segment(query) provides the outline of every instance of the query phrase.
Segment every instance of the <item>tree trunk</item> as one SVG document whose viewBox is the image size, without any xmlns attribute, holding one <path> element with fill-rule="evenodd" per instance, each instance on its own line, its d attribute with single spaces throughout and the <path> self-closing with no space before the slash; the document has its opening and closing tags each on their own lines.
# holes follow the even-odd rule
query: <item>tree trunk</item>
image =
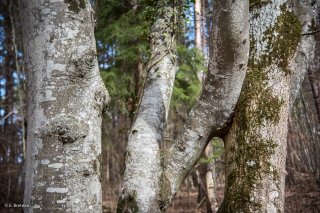
<svg viewBox="0 0 320 213">
<path fill-rule="evenodd" d="M 196 0 L 194 4 L 195 4 L 194 9 L 194 18 L 195 42 L 195 46 L 204 56 L 205 54 L 205 48 L 204 44 L 205 38 L 204 25 L 205 21 L 203 19 L 203 0 Z M 199 176 L 198 197 L 198 203 L 200 204 L 206 196 L 207 198 L 207 212 L 211 212 L 211 207 L 210 201 L 214 199 L 213 197 L 209 198 L 209 195 L 213 195 L 213 191 L 209 193 L 208 189 L 212 187 L 207 186 L 209 185 L 208 184 L 213 182 L 212 178 L 209 181 L 210 174 L 212 175 L 212 173 L 209 174 L 206 173 L 209 172 L 213 172 L 208 168 L 211 166 L 212 162 L 204 164 L 199 164 L 199 165 L 198 169 L 200 178 Z M 198 78 L 201 83 L 203 82 L 203 74 L 204 76 L 203 70 L 199 70 L 197 73 Z M 206 148 L 204 153 L 204 157 L 207 158 L 211 147 L 211 144 L 209 143 Z M 213 187 L 212 190 L 214 190 Z"/>
<path fill-rule="evenodd" d="M 287 174 L 286 184 L 293 184 L 295 176 L 295 171 L 306 173 L 314 173 L 316 178 L 319 178 L 318 173 L 320 163 L 319 158 L 320 145 L 319 128 L 319 121 L 314 98 L 312 91 L 310 82 L 308 76 L 306 76 L 296 100 L 290 114 L 289 123 L 288 141 L 288 145 L 286 165 Z"/>
<path fill-rule="evenodd" d="M 194 7 L 194 19 L 195 41 L 195 47 L 200 50 L 202 50 L 202 40 L 201 27 L 202 23 L 201 18 L 201 11 L 202 7 L 201 4 L 201 0 L 195 0 Z"/>
<path fill-rule="evenodd" d="M 286 1 L 279 0 L 256 2 L 250 4 L 251 14 L 250 24 L 251 42 L 249 69 L 236 111 L 231 129 L 225 138 L 226 164 L 226 183 L 224 203 L 220 208 L 219 212 L 266 212 L 284 212 L 284 185 L 286 149 L 287 126 L 290 91 L 291 86 L 290 81 L 295 72 L 293 72 L 294 67 L 291 62 L 300 40 L 302 27 L 297 17 L 287 8 Z M 298 46 L 303 46 L 303 40 Z"/>
<path fill-rule="evenodd" d="M 215 176 L 216 178 L 215 169 L 215 163 L 213 159 L 212 162 L 207 163 L 206 166 L 205 182 L 208 201 L 207 199 L 207 212 L 210 213 L 215 213 L 218 204 L 217 201 L 216 197 L 217 199 L 216 192 L 217 194 L 216 187 L 216 181 Z M 213 147 L 211 143 L 209 143 L 204 152 L 205 153 L 205 157 L 208 158 L 212 155 Z"/>
<path fill-rule="evenodd" d="M 203 43 L 203 38 L 204 32 L 202 26 L 204 22 L 202 16 L 202 0 L 195 0 L 194 7 L 194 22 L 195 40 L 195 48 L 196 48 L 205 56 Z M 200 83 L 204 83 L 203 82 L 204 73 L 203 70 L 198 70 L 197 72 L 197 76 Z"/>
<path fill-rule="evenodd" d="M 215 10 L 214 15 L 214 33 L 212 37 L 215 42 L 211 46 L 208 73 L 204 83 L 202 93 L 196 107 L 192 110 L 183 130 L 168 155 L 168 159 L 165 165 L 162 181 L 162 202 L 168 205 L 183 181 L 198 160 L 206 146 L 213 136 L 220 136 L 224 134 L 227 128 L 239 96 L 247 68 L 247 64 L 249 52 L 249 24 L 248 19 L 249 9 L 249 5 L 248 1 L 216 0 L 214 6 Z"/>
<path fill-rule="evenodd" d="M 286 179 L 288 184 L 293 184 L 295 175 L 294 171 L 310 173 L 314 173 L 316 179 L 320 183 L 320 154 L 316 154 L 320 152 L 320 99 L 320 48 L 320 37 L 319 33 L 308 35 L 304 35 L 303 38 L 305 45 L 301 45 L 300 58 L 295 59 L 297 70 L 305 74 L 304 81 L 302 77 L 299 81 L 303 81 L 301 86 L 296 86 L 297 80 L 292 81 L 293 87 L 291 105 L 292 103 L 292 108 L 289 120 L 288 147 L 287 154 L 288 152 L 286 169 L 288 174 Z M 307 26 L 306 33 L 315 32 L 320 29 L 320 21 L 316 21 L 318 16 L 320 15 L 320 3 L 319 0 L 315 6 L 315 13 L 310 12 L 313 8 L 307 5 L 300 4 L 299 5 L 301 9 L 296 11 L 302 23 L 306 18 L 308 23 L 312 22 L 312 26 Z M 310 60 L 301 60 L 301 56 L 305 58 L 309 55 Z M 295 96 L 297 97 L 295 101 Z"/>
<path fill-rule="evenodd" d="M 40 1 L 36 0 L 23 0 L 21 3 L 22 15 L 25 19 L 23 30 L 23 35 L 28 85 L 28 129 L 26 167 L 25 204 L 31 207 L 25 208 L 25 212 L 101 212 L 101 115 L 107 104 L 109 97 L 99 74 L 95 45 L 93 12 L 89 0 Z"/>
<path fill-rule="evenodd" d="M 138 111 L 129 135 L 126 156 L 126 166 L 122 189 L 122 193 L 119 199 L 117 212 L 160 212 L 163 205 L 159 202 L 160 186 L 160 178 L 162 170 L 161 161 L 164 157 L 160 150 L 163 145 L 163 131 L 167 120 L 176 69 L 174 27 L 176 19 L 174 9 L 166 0 L 159 2 L 158 14 L 151 30 L 151 58 L 146 69 L 147 74 L 143 92 Z"/>
</svg>

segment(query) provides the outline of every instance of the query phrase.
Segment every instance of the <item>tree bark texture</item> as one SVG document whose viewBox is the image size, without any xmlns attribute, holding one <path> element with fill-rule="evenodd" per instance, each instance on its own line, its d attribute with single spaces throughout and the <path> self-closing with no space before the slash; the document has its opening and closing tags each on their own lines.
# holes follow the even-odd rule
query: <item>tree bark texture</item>
<svg viewBox="0 0 320 213">
<path fill-rule="evenodd" d="M 192 110 L 181 134 L 172 148 L 169 152 L 162 177 L 162 202 L 168 205 L 183 181 L 200 157 L 204 149 L 213 136 L 220 136 L 224 134 L 234 111 L 241 89 L 247 68 L 247 64 L 249 52 L 249 1 L 231 1 L 218 0 L 214 2 L 214 16 L 212 49 L 209 61 L 208 73 L 204 83 L 202 93 L 198 102 L 194 109 Z"/>
<path fill-rule="evenodd" d="M 225 138 L 226 166 L 226 184 L 224 201 L 218 212 L 284 212 L 284 186 L 286 151 L 287 123 L 288 119 L 291 79 L 294 74 L 290 63 L 295 54 L 297 48 L 303 41 L 299 44 L 301 36 L 302 27 L 297 16 L 288 8 L 287 1 L 281 0 L 274 0 L 270 1 L 251 1 L 250 6 L 250 53 L 249 68 L 233 121 L 232 126 Z"/>
<path fill-rule="evenodd" d="M 146 68 L 146 76 L 144 88 L 138 111 L 129 135 L 126 156 L 126 165 L 122 189 L 122 194 L 120 195 L 117 212 L 159 212 L 162 205 L 159 198 L 160 190 L 160 180 L 162 169 L 161 161 L 164 156 L 161 151 L 163 136 L 163 132 L 167 119 L 176 70 L 176 51 L 174 34 L 175 10 L 169 1 L 159 1 L 158 14 L 151 30 L 151 58 Z"/>
<path fill-rule="evenodd" d="M 24 212 L 101 212 L 101 115 L 109 100 L 109 96 L 100 77 L 96 55 L 93 12 L 89 0 L 46 0 L 42 1 L 36 0 L 22 0 L 21 5 L 22 15 L 25 19 L 23 30 L 23 40 L 24 44 L 28 87 L 28 116 L 26 169 L 25 204 L 30 205 Z"/>
</svg>

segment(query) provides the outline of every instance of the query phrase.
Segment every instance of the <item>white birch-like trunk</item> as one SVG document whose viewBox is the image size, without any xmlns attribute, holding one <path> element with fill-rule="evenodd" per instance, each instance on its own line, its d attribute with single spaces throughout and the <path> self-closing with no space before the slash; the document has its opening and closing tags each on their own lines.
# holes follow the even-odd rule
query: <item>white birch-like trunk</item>
<svg viewBox="0 0 320 213">
<path fill-rule="evenodd" d="M 203 6 L 202 4 L 203 0 L 195 0 L 194 7 L 194 22 L 195 28 L 194 26 L 195 32 L 195 47 L 201 52 L 205 55 L 203 43 L 202 38 L 205 37 L 204 32 L 202 32 L 201 28 L 201 26 L 203 30 L 205 21 L 203 19 Z M 200 171 L 202 166 L 203 167 L 205 174 L 201 174 L 201 171 L 200 174 L 204 176 L 199 178 L 201 181 L 205 186 L 207 197 L 207 207 L 211 209 L 211 204 L 215 199 L 214 195 L 213 178 L 212 180 L 213 174 L 213 170 L 210 168 L 214 166 L 212 162 L 209 163 L 200 165 Z M 199 70 L 197 73 L 197 76 L 200 82 L 201 82 L 202 84 L 204 75 L 203 70 Z M 213 146 L 209 143 L 206 148 L 204 153 L 204 157 L 209 158 L 208 154 L 210 151 L 212 147 Z M 199 195 L 201 194 L 200 192 L 200 188 L 203 189 L 199 186 Z M 199 197 L 197 202 L 201 202 L 201 198 L 199 200 Z"/>
<path fill-rule="evenodd" d="M 236 111 L 232 126 L 225 139 L 226 163 L 226 184 L 224 201 L 218 212 L 284 212 L 284 187 L 286 152 L 287 123 L 288 119 L 291 78 L 295 73 L 290 63 L 298 46 L 301 35 L 301 27 L 299 20 L 289 8 L 286 0 L 274 0 L 270 1 L 256 1 L 251 4 L 250 23 L 251 43 L 249 69 Z M 306 41 L 302 40 L 299 47 L 304 46 Z M 300 53 L 300 58 L 305 57 Z"/>
<path fill-rule="evenodd" d="M 215 166 L 215 162 L 211 162 L 206 165 L 206 173 L 205 177 L 206 183 L 206 188 L 208 200 L 207 203 L 207 211 L 215 213 L 217 209 L 218 203 L 217 204 L 216 185 L 216 179 Z M 205 157 L 208 158 L 212 155 L 213 147 L 211 143 L 209 143 L 204 152 L 205 153 Z"/>
<path fill-rule="evenodd" d="M 202 7 L 201 0 L 195 0 L 194 5 L 194 22 L 195 40 L 195 46 L 199 51 L 203 53 L 202 38 L 202 36 L 201 31 L 202 33 L 201 27 L 202 23 L 201 12 Z M 202 83 L 203 81 L 203 74 L 204 76 L 203 70 L 198 70 L 197 73 L 198 80 Z"/>
<path fill-rule="evenodd" d="M 194 26 L 195 34 L 195 47 L 200 50 L 202 50 L 202 43 L 201 26 L 202 23 L 201 18 L 201 0 L 195 0 L 194 7 L 194 22 L 195 28 Z"/>
<path fill-rule="evenodd" d="M 169 153 L 162 178 L 162 202 L 168 205 L 187 175 L 198 160 L 207 144 L 213 136 L 219 136 L 223 135 L 227 128 L 235 108 L 246 72 L 249 53 L 249 1 L 216 0 L 214 3 L 214 9 L 213 42 L 209 63 L 209 71 L 204 83 L 202 93 L 196 107 L 192 110 L 181 134 Z"/>
<path fill-rule="evenodd" d="M 31 206 L 24 208 L 25 212 L 101 212 L 101 128 L 101 114 L 110 98 L 100 77 L 96 55 L 93 12 L 89 0 L 48 0 L 44 1 L 36 0 L 23 0 L 20 5 L 24 19 L 23 30 L 23 39 L 25 50 L 26 68 L 28 87 L 28 117 L 25 192 L 24 203 Z"/>
<path fill-rule="evenodd" d="M 151 58 L 146 70 L 147 74 L 144 89 L 138 111 L 129 135 L 126 156 L 126 165 L 122 189 L 122 194 L 120 195 L 117 212 L 160 212 L 162 207 L 159 196 L 160 192 L 160 179 L 162 171 L 162 167 L 161 162 L 164 154 L 161 151 L 164 127 L 167 121 L 168 113 L 176 70 L 175 53 L 174 23 L 175 17 L 174 8 L 165 0 L 159 2 L 158 14 L 151 30 Z"/>
</svg>

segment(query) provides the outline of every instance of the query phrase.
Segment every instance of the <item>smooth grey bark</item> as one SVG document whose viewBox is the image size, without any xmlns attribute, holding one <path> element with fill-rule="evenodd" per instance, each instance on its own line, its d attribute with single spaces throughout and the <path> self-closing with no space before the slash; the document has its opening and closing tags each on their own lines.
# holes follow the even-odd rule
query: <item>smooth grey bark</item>
<svg viewBox="0 0 320 213">
<path fill-rule="evenodd" d="M 252 5 L 250 22 L 251 42 L 250 63 L 248 72 L 232 126 L 225 139 L 226 163 L 226 184 L 224 201 L 218 212 L 284 212 L 284 188 L 287 128 L 291 82 L 292 77 L 295 73 L 290 63 L 292 59 L 296 57 L 295 51 L 305 44 L 303 40 L 299 43 L 301 36 L 301 25 L 298 18 L 287 6 L 287 1 L 281 0 L 273 0 L 261 5 Z"/>
<path fill-rule="evenodd" d="M 146 68 L 147 75 L 145 81 L 145 85 L 139 107 L 129 135 L 126 156 L 126 165 L 122 188 L 122 194 L 120 195 L 117 212 L 160 212 L 162 205 L 159 198 L 160 190 L 160 178 L 162 170 L 161 160 L 163 156 L 161 151 L 164 127 L 167 121 L 170 102 L 176 70 L 176 51 L 174 34 L 175 14 L 174 9 L 168 1 L 159 1 L 158 15 L 151 29 L 151 58 Z"/>
<path fill-rule="evenodd" d="M 100 77 L 96 54 L 94 34 L 94 27 L 93 11 L 88 0 L 61 1 L 49 0 L 42 1 L 36 0 L 23 0 L 20 5 L 24 19 L 23 32 L 28 90 L 28 116 L 26 170 L 24 203 L 31 206 L 26 208 L 24 212 L 101 212 L 101 130 L 101 115 L 109 100 L 109 96 Z"/>
<path fill-rule="evenodd" d="M 183 131 L 172 148 L 169 152 L 162 177 L 162 202 L 167 206 L 178 190 L 181 184 L 192 168 L 198 160 L 207 144 L 211 140 L 212 136 L 219 136 L 223 135 L 227 128 L 235 108 L 246 72 L 249 53 L 249 1 L 216 0 L 214 4 L 213 42 L 209 61 L 209 71 L 205 80 L 200 98 L 197 104 L 190 114 Z"/>
</svg>

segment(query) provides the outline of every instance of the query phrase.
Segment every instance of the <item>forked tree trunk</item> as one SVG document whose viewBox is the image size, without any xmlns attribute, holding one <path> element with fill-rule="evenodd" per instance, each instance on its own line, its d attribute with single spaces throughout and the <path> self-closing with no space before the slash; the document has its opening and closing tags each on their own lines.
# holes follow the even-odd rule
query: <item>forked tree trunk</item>
<svg viewBox="0 0 320 213">
<path fill-rule="evenodd" d="M 286 151 L 286 145 L 287 127 L 291 81 L 292 76 L 296 74 L 291 60 L 294 56 L 296 49 L 304 51 L 304 54 L 296 53 L 295 58 L 299 55 L 306 61 L 309 49 L 304 49 L 303 39 L 298 47 L 301 36 L 302 27 L 296 15 L 289 10 L 284 0 L 274 0 L 255 3 L 251 3 L 251 15 L 250 20 L 251 44 L 249 68 L 231 129 L 225 138 L 226 162 L 226 181 L 225 196 L 223 204 L 218 212 L 284 212 L 284 186 Z M 310 22 L 304 22 L 304 29 Z"/>
<path fill-rule="evenodd" d="M 95 45 L 93 12 L 89 0 L 55 1 L 23 0 L 21 3 L 22 15 L 25 19 L 23 33 L 28 84 L 28 129 L 26 167 L 25 204 L 30 206 L 24 212 L 101 212 L 101 114 L 108 101 L 109 97 L 99 74 Z"/>
<path fill-rule="evenodd" d="M 249 53 L 249 1 L 216 0 L 214 3 L 215 12 L 214 10 L 213 39 L 210 52 L 209 64 L 207 76 L 204 82 L 202 93 L 196 106 L 191 112 L 182 132 L 173 147 L 169 152 L 162 177 L 162 202 L 167 206 L 178 190 L 181 184 L 192 168 L 195 165 L 204 149 L 213 136 L 219 136 L 223 135 L 228 127 L 228 123 L 232 115 L 239 96 L 247 68 L 247 64 Z"/>
</svg>

